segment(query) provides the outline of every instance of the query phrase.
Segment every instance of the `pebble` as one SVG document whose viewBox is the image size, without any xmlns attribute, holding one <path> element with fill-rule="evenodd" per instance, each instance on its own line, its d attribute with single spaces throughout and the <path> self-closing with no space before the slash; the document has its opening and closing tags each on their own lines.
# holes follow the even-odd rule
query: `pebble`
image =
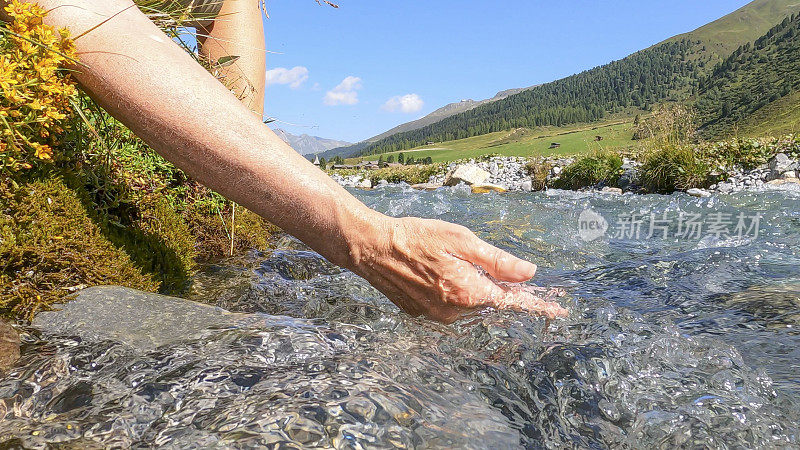
<svg viewBox="0 0 800 450">
<path fill-rule="evenodd" d="M 500 187 L 504 191 L 517 191 L 530 192 L 534 190 L 534 183 L 529 174 L 526 165 L 531 161 L 527 158 L 495 156 L 448 163 L 442 172 L 431 176 L 427 183 L 411 186 L 417 189 L 430 190 L 437 189 L 443 185 L 454 185 L 463 182 L 469 185 L 487 185 Z M 780 183 L 771 183 L 770 185 L 793 183 L 800 175 L 799 163 L 782 153 L 775 156 L 769 163 L 755 169 L 747 171 L 736 169 L 728 171 L 728 179 L 713 185 L 708 189 L 689 189 L 687 194 L 702 198 L 717 193 L 731 193 L 763 187 L 767 182 L 774 180 L 788 180 Z M 617 194 L 630 190 L 638 191 L 638 173 L 641 163 L 628 158 L 623 158 L 623 167 L 624 173 L 620 181 L 620 187 L 608 187 L 601 191 L 606 193 Z M 563 169 L 574 162 L 574 158 L 562 157 L 553 157 L 539 159 L 537 163 L 549 165 L 548 184 L 559 177 L 563 173 Z M 345 177 L 336 175 L 332 176 L 338 183 L 346 187 L 369 189 L 373 187 L 366 175 L 361 174 Z M 377 186 L 384 186 L 388 183 L 380 182 Z"/>
</svg>

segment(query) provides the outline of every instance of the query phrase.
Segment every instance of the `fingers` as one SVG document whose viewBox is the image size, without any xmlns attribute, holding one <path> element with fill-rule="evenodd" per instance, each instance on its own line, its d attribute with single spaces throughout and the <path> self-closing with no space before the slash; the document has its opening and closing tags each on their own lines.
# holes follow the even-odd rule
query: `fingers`
<svg viewBox="0 0 800 450">
<path fill-rule="evenodd" d="M 439 284 L 443 302 L 464 308 L 491 307 L 501 310 L 509 310 L 522 311 L 544 316 L 551 319 L 561 318 L 568 316 L 568 311 L 555 302 L 549 302 L 532 292 L 519 288 L 501 286 L 486 276 L 481 274 L 471 265 L 462 261 L 463 267 L 459 271 L 460 275 L 456 277 L 449 277 Z"/>
<path fill-rule="evenodd" d="M 516 257 L 493 246 L 486 243 L 475 236 L 472 232 L 467 231 L 463 235 L 460 244 L 460 255 L 466 260 L 481 267 L 494 278 L 500 281 L 513 282 L 515 283 L 527 281 L 534 277 L 537 269 L 536 265 Z"/>
</svg>

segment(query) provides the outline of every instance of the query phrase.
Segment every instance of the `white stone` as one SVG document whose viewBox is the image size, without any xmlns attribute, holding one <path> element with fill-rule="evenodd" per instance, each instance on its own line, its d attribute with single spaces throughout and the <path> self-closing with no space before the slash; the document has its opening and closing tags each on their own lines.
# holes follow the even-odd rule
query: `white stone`
<svg viewBox="0 0 800 450">
<path fill-rule="evenodd" d="M 686 191 L 687 194 L 696 197 L 701 198 L 710 197 L 712 194 L 704 189 L 692 188 Z"/>
<path fill-rule="evenodd" d="M 473 164 L 459 165 L 451 172 L 446 175 L 444 185 L 449 186 L 454 186 L 462 182 L 471 185 L 484 183 L 490 176 L 488 172 Z"/>
</svg>

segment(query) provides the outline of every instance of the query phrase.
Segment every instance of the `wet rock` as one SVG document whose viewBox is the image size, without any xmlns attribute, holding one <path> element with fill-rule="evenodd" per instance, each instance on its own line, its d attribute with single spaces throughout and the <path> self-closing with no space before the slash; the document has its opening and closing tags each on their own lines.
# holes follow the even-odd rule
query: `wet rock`
<svg viewBox="0 0 800 450">
<path fill-rule="evenodd" d="M 625 170 L 618 180 L 617 185 L 624 190 L 632 190 L 636 189 L 639 185 L 639 173 L 638 169 L 634 168 L 630 168 Z"/>
<path fill-rule="evenodd" d="M 694 197 L 703 198 L 710 197 L 712 194 L 708 191 L 704 189 L 695 188 L 691 188 L 686 191 L 687 194 Z"/>
<path fill-rule="evenodd" d="M 214 326 L 232 326 L 240 316 L 222 309 L 186 300 L 119 287 L 93 287 L 81 291 L 76 299 L 61 306 L 59 310 L 40 313 L 33 322 L 33 326 L 39 329 L 46 335 L 80 336 L 83 341 L 98 341 L 109 340 L 124 343 L 140 349 L 154 349 L 163 345 L 178 343 L 189 339 Z"/>
<path fill-rule="evenodd" d="M 433 191 L 443 187 L 443 183 L 428 182 L 430 183 L 423 183 L 411 185 L 411 188 L 419 190 Z"/>
<path fill-rule="evenodd" d="M 772 186 L 780 186 L 790 184 L 800 184 L 800 179 L 796 178 L 786 178 L 782 179 L 778 179 L 767 182 L 766 184 Z"/>
<path fill-rule="evenodd" d="M 533 191 L 533 181 L 529 178 L 520 183 L 519 187 L 520 189 L 521 190 L 525 192 L 529 192 Z"/>
<path fill-rule="evenodd" d="M 0 373 L 4 372 L 11 368 L 20 357 L 20 339 L 19 335 L 13 327 L 8 323 L 0 319 Z"/>
<path fill-rule="evenodd" d="M 606 187 L 601 190 L 602 193 L 617 195 L 619 195 L 623 194 L 623 190 L 619 188 L 613 187 Z"/>
<path fill-rule="evenodd" d="M 483 194 L 492 192 L 503 193 L 507 192 L 507 188 L 503 186 L 492 184 L 476 184 L 472 186 L 472 193 L 479 194 Z"/>
<path fill-rule="evenodd" d="M 462 182 L 469 185 L 472 185 L 484 183 L 492 174 L 473 164 L 459 165 L 451 172 L 447 174 L 444 184 L 446 186 L 455 186 Z"/>
</svg>

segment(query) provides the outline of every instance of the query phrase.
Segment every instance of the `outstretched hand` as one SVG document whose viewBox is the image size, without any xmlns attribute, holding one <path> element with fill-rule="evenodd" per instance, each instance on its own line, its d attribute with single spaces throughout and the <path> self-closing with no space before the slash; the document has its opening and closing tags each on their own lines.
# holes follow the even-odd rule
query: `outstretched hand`
<svg viewBox="0 0 800 450">
<path fill-rule="evenodd" d="M 376 228 L 376 236 L 363 236 L 359 244 L 351 247 L 351 269 L 371 283 L 402 309 L 415 316 L 423 315 L 434 320 L 450 323 L 469 310 L 481 307 L 491 307 L 532 312 L 552 319 L 567 316 L 568 311 L 556 303 L 547 301 L 530 291 L 512 288 L 499 282 L 519 283 L 530 280 L 535 274 L 537 267 L 486 243 L 465 227 L 440 221 L 412 218 L 395 219 L 382 217 Z"/>
</svg>

